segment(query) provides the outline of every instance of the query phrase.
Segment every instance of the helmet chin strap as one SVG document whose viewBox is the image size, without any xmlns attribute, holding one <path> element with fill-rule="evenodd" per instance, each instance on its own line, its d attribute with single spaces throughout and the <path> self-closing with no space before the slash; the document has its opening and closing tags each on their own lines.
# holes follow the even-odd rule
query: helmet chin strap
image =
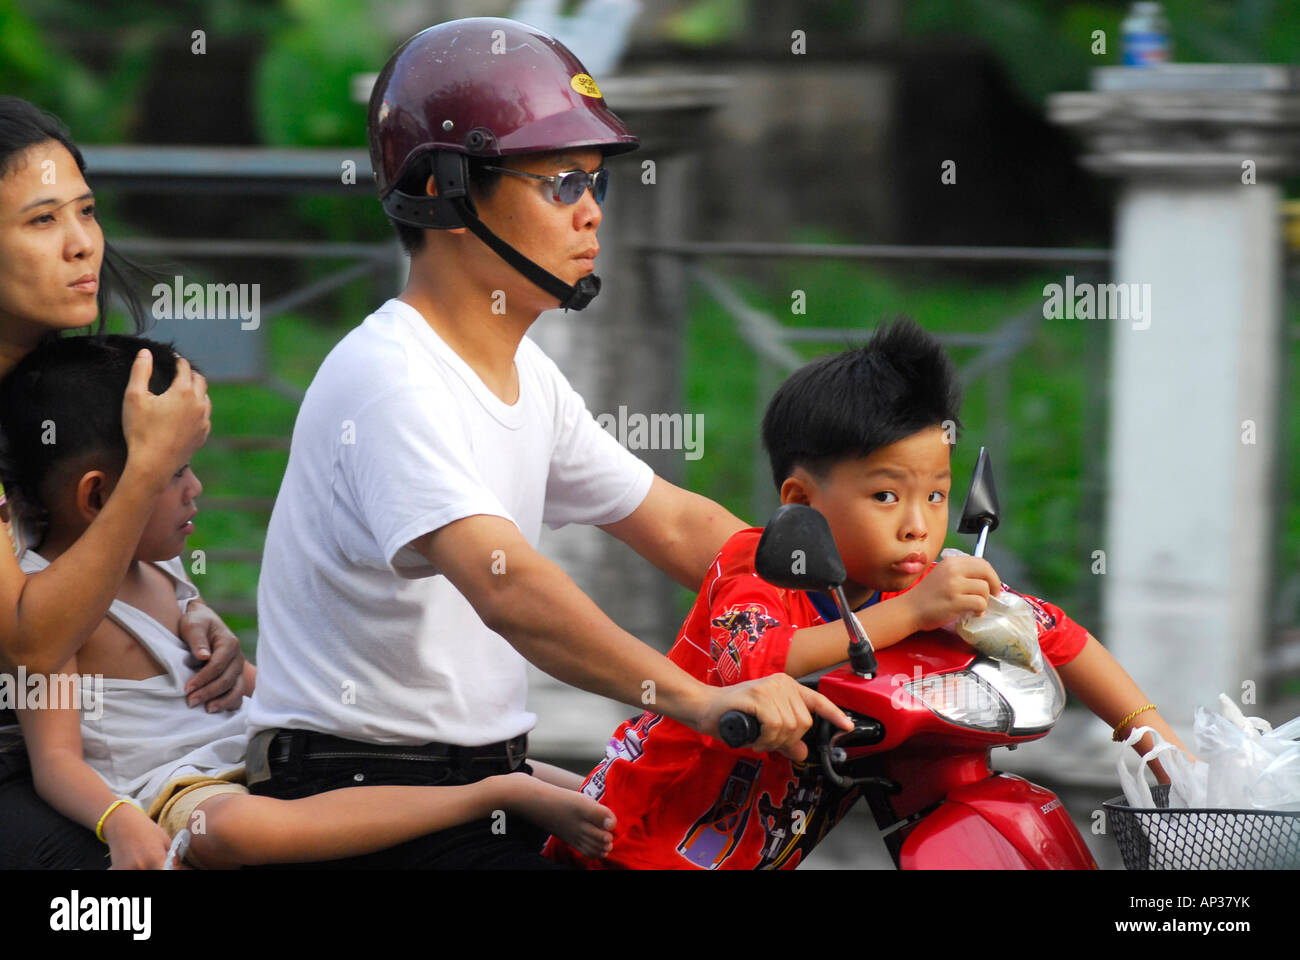
<svg viewBox="0 0 1300 960">
<path fill-rule="evenodd" d="M 494 234 L 472 211 L 464 199 L 456 201 L 464 225 L 504 260 L 537 286 L 558 299 L 560 308 L 578 310 L 584 309 L 600 291 L 602 281 L 593 274 L 585 276 L 575 285 L 568 284 L 523 255 Z"/>
<path fill-rule="evenodd" d="M 438 193 L 434 196 L 416 196 L 393 190 L 381 201 L 385 212 L 393 220 L 422 229 L 444 229 L 465 226 L 499 256 L 533 283 L 558 300 L 560 308 L 578 310 L 584 309 L 600 291 L 602 281 L 594 274 L 585 276 L 575 285 L 570 285 L 526 257 L 495 234 L 477 217 L 468 189 L 468 166 L 463 155 L 438 150 L 434 155 L 433 172 Z"/>
</svg>

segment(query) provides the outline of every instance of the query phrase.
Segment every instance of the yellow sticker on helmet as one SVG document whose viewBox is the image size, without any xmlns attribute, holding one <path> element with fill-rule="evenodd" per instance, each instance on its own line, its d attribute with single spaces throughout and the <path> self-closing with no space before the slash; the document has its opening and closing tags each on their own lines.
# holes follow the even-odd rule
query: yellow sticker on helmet
<svg viewBox="0 0 1300 960">
<path fill-rule="evenodd" d="M 585 96 L 595 98 L 602 98 L 602 95 L 594 79 L 589 74 L 582 73 L 573 76 L 571 80 L 571 87 L 577 92 Z"/>
</svg>

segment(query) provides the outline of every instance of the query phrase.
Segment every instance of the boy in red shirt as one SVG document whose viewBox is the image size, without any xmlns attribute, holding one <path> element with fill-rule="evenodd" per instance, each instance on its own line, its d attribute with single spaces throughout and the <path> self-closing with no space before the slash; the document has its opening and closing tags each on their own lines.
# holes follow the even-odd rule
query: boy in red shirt
<svg viewBox="0 0 1300 960">
<path fill-rule="evenodd" d="M 762 429 L 782 503 L 808 504 L 825 515 L 848 573 L 844 593 L 876 651 L 986 608 L 989 597 L 1006 589 L 987 560 L 964 555 L 936 562 L 948 528 L 951 439 L 961 399 L 955 371 L 939 343 L 908 320 L 879 329 L 865 347 L 814 361 L 791 376 L 772 399 Z M 617 814 L 612 852 L 600 861 L 584 857 L 552 837 L 544 852 L 554 860 L 591 867 L 771 869 L 796 867 L 857 798 L 857 792 L 836 789 L 812 762 L 798 763 L 778 754 L 734 749 L 670 719 L 648 712 L 619 726 L 582 790 Z M 756 576 L 754 561 L 761 528 L 735 533 L 715 559 L 669 658 L 709 685 L 727 685 L 783 671 L 797 678 L 845 660 L 847 635 L 833 603 L 821 594 L 782 590 Z M 1130 677 L 1092 636 L 1052 604 L 1025 596 L 1036 613 L 1040 648 L 1072 693 L 1121 734 L 1137 715 L 1171 742 L 1181 744 Z"/>
</svg>

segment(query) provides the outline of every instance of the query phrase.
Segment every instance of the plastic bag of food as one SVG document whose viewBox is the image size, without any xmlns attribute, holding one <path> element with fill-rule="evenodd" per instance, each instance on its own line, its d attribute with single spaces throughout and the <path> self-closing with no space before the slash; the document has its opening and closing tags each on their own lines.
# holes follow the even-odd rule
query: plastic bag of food
<svg viewBox="0 0 1300 960">
<path fill-rule="evenodd" d="M 998 595 L 990 597 L 986 611 L 978 616 L 969 614 L 950 625 L 948 629 L 956 633 L 979 652 L 994 659 L 1011 663 L 1037 673 L 1042 673 L 1043 662 L 1038 640 L 1037 622 L 1032 608 L 1022 597 L 1004 588 Z M 963 552 L 949 549 L 942 552 L 941 557 L 964 556 Z"/>
</svg>

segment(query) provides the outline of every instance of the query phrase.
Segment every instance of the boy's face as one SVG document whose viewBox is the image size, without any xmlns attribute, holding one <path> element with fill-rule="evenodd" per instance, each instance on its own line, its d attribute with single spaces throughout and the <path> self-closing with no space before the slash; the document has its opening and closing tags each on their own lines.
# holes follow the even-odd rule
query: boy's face
<svg viewBox="0 0 1300 960">
<path fill-rule="evenodd" d="M 134 557 L 135 561 L 165 561 L 178 556 L 184 548 L 186 537 L 194 531 L 192 519 L 198 512 L 194 502 L 204 489 L 188 464 L 171 477 L 156 503 L 154 510 L 142 534 Z M 59 531 L 55 539 L 66 537 L 71 541 L 80 536 L 107 502 L 120 477 L 116 472 L 97 469 L 80 474 L 75 486 L 68 494 L 76 502 L 51 509 L 53 525 Z"/>
<path fill-rule="evenodd" d="M 948 501 L 951 485 L 950 452 L 943 429 L 935 425 L 877 450 L 866 457 L 839 461 L 819 480 L 801 467 L 781 486 L 782 503 L 806 503 L 825 515 L 847 571 L 846 594 L 855 607 L 876 590 L 901 591 L 914 584 L 942 549 L 948 526 Z"/>
<path fill-rule="evenodd" d="M 143 561 L 172 559 L 180 554 L 184 548 L 186 537 L 195 531 L 192 520 L 198 511 L 194 502 L 204 488 L 188 464 L 173 476 L 158 501 L 142 536 L 135 558 Z"/>
</svg>

